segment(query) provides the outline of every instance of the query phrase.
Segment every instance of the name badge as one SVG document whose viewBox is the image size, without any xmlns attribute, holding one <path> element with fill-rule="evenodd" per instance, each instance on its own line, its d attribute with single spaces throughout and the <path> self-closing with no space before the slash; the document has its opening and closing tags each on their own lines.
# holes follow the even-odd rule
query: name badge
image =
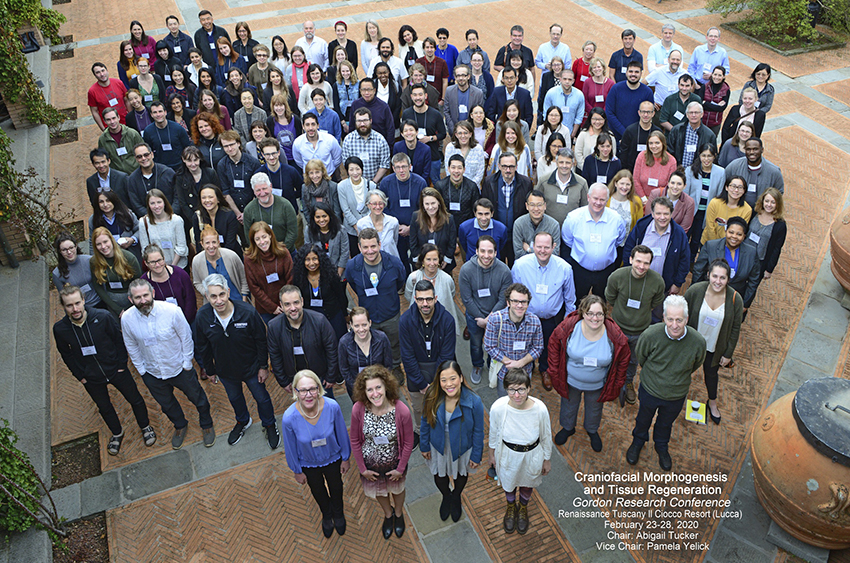
<svg viewBox="0 0 850 563">
<path fill-rule="evenodd" d="M 602 95 L 595 95 L 595 102 L 604 102 L 604 96 Z"/>
<path fill-rule="evenodd" d="M 124 147 L 118 147 L 116 153 L 118 154 L 116 155 L 122 156 L 127 155 L 128 152 L 126 148 Z"/>
<path fill-rule="evenodd" d="M 209 43 L 209 45 L 210 49 L 214 51 L 216 50 L 215 43 Z"/>
<path fill-rule="evenodd" d="M 172 145 L 169 143 L 163 143 L 162 146 L 162 150 L 165 151 L 171 151 L 172 149 Z"/>
<path fill-rule="evenodd" d="M 707 189 L 703 188 L 701 191 L 701 197 L 704 198 L 708 198 L 709 194 L 709 189 Z"/>
<path fill-rule="evenodd" d="M 758 108 L 759 108 L 760 104 L 760 101 L 756 101 L 755 103 L 755 107 Z"/>
<path fill-rule="evenodd" d="M 399 202 L 399 206 L 403 208 L 407 208 L 410 207 L 410 199 L 400 199 Z"/>
<path fill-rule="evenodd" d="M 313 307 L 322 307 L 323 305 L 323 299 L 311 299 L 310 302 L 310 306 Z"/>
<path fill-rule="evenodd" d="M 173 245 L 172 241 L 168 240 L 164 240 L 159 242 L 162 249 L 172 249 Z"/>
<path fill-rule="evenodd" d="M 627 303 L 627 307 L 635 309 L 639 309 L 641 306 L 641 301 L 639 300 L 632 299 L 628 299 Z"/>
<path fill-rule="evenodd" d="M 172 80 L 170 75 L 168 74 L 167 74 L 163 76 L 164 81 L 166 81 L 171 82 Z"/>
<path fill-rule="evenodd" d="M 593 357 L 584 357 L 583 360 L 583 364 L 584 366 L 597 367 L 597 358 Z"/>
<path fill-rule="evenodd" d="M 580 77 L 580 81 L 583 82 L 585 82 L 587 79 L 589 77 L 584 75 Z"/>
<path fill-rule="evenodd" d="M 237 322 L 239 323 L 234 323 L 234 328 L 238 329 L 242 329 L 247 328 L 248 324 L 247 322 Z"/>
<path fill-rule="evenodd" d="M 653 247 L 651 249 L 654 257 L 657 257 L 661 255 L 661 248 L 659 247 Z"/>
<path fill-rule="evenodd" d="M 458 113 L 461 114 L 468 113 L 468 109 L 466 105 L 462 104 L 459 104 L 458 109 Z"/>
<path fill-rule="evenodd" d="M 311 446 L 314 448 L 319 447 L 326 446 L 327 442 L 327 438 L 323 438 L 319 439 L 311 440 Z"/>
<path fill-rule="evenodd" d="M 627 67 L 622 67 L 621 66 L 620 71 L 622 74 L 626 74 L 627 70 Z"/>
<path fill-rule="evenodd" d="M 219 241 L 222 245 L 224 243 L 224 239 L 223 235 L 219 235 Z"/>
<path fill-rule="evenodd" d="M 568 195 L 564 194 L 558 194 L 556 197 L 556 203 L 563 204 L 568 204 L 569 200 Z"/>
<path fill-rule="evenodd" d="M 654 178 L 649 178 L 647 182 L 649 186 L 652 186 L 657 187 L 658 185 L 658 179 Z"/>
<path fill-rule="evenodd" d="M 109 282 L 109 285 L 110 289 L 122 289 L 123 287 L 123 283 L 121 282 Z"/>
<path fill-rule="evenodd" d="M 174 53 L 181 53 L 182 51 L 182 47 L 178 45 L 174 47 Z"/>
<path fill-rule="evenodd" d="M 417 131 L 418 137 L 418 138 L 422 138 L 426 136 L 426 129 L 424 128 L 418 128 L 418 133 Z"/>
<path fill-rule="evenodd" d="M 364 163 L 370 159 L 370 156 L 368 152 L 362 152 L 364 153 L 360 153 L 359 157 Z"/>
<path fill-rule="evenodd" d="M 270 274 L 266 275 L 266 279 L 267 283 L 273 283 L 279 281 L 279 274 L 275 272 Z"/>
<path fill-rule="evenodd" d="M 387 436 L 374 436 L 373 440 L 376 445 L 389 445 L 389 440 Z"/>
<path fill-rule="evenodd" d="M 246 62 L 248 62 L 248 57 L 247 55 L 243 55 L 243 60 Z"/>
<path fill-rule="evenodd" d="M 708 72 L 712 70 L 712 65 L 709 63 L 705 63 L 704 66 L 704 71 Z"/>
<path fill-rule="evenodd" d="M 277 189 L 273 188 L 272 190 L 272 194 L 275 196 L 282 197 L 283 193 L 283 190 L 281 189 Z"/>
<path fill-rule="evenodd" d="M 716 327 L 719 323 L 718 324 L 718 319 L 711 317 L 705 317 L 703 320 L 704 324 L 705 324 L 712 327 Z"/>
<path fill-rule="evenodd" d="M 674 114 L 674 118 L 678 120 L 682 120 L 684 117 L 684 116 L 681 112 L 677 110 Z"/>
<path fill-rule="evenodd" d="M 748 192 L 753 193 L 757 192 L 756 191 L 756 184 L 752 183 L 748 184 Z"/>
<path fill-rule="evenodd" d="M 754 232 L 749 233 L 749 239 L 753 241 L 754 243 L 758 244 L 760 241 L 760 236 Z"/>
<path fill-rule="evenodd" d="M 735 278 L 736 274 L 736 269 L 734 268 L 730 268 L 731 272 L 731 278 Z"/>
<path fill-rule="evenodd" d="M 147 347 L 152 347 L 156 345 L 157 341 L 155 337 L 153 338 L 144 338 L 144 345 Z"/>
<path fill-rule="evenodd" d="M 453 259 L 453 258 L 448 256 L 444 256 L 444 263 L 449 264 L 451 264 Z"/>
<path fill-rule="evenodd" d="M 304 351 L 302 346 L 295 346 L 293 349 L 294 355 L 304 355 Z"/>
<path fill-rule="evenodd" d="M 602 243 L 602 238 L 601 233 L 590 233 L 589 236 L 589 242 L 594 243 Z"/>
<path fill-rule="evenodd" d="M 697 145 L 695 144 L 689 144 L 687 145 L 686 145 L 685 149 L 688 153 L 692 153 L 696 152 L 697 148 Z"/>
<path fill-rule="evenodd" d="M 426 350 L 430 352 L 431 350 L 431 344 L 433 344 L 429 341 L 427 341 L 426 340 L 425 345 Z"/>
<path fill-rule="evenodd" d="M 168 296 L 170 297 L 166 297 L 165 301 L 172 304 L 177 305 L 178 305 L 178 303 L 175 297 Z"/>
<path fill-rule="evenodd" d="M 244 188 L 244 180 L 239 179 L 235 179 L 233 182 L 234 187 L 239 188 Z"/>
<path fill-rule="evenodd" d="M 97 347 L 93 345 L 91 346 L 83 346 L 81 347 L 81 351 L 83 356 L 89 356 L 96 355 L 97 353 L 96 348 Z"/>
<path fill-rule="evenodd" d="M 261 82 L 261 89 L 264 90 L 265 90 L 266 86 L 267 86 L 267 82 L 263 82 L 262 84 Z"/>
<path fill-rule="evenodd" d="M 536 293 L 543 295 L 547 295 L 548 293 L 548 285 L 546 284 L 536 284 L 535 294 Z"/>
<path fill-rule="evenodd" d="M 526 349 L 526 345 L 525 341 L 515 341 L 513 344 L 513 350 L 516 351 L 522 351 Z"/>
<path fill-rule="evenodd" d="M 365 288 L 365 295 L 368 296 L 377 296 L 379 291 L 375 288 Z"/>
<path fill-rule="evenodd" d="M 644 151 L 647 149 L 647 145 L 645 144 L 638 144 L 637 147 L 637 151 L 640 152 Z"/>
<path fill-rule="evenodd" d="M 434 238 L 430 238 L 432 239 L 428 239 L 428 243 L 431 244 L 436 244 Z"/>
<path fill-rule="evenodd" d="M 142 53 L 142 57 L 148 59 L 150 58 L 150 54 L 148 53 Z"/>
<path fill-rule="evenodd" d="M 607 184 L 607 176 L 603 175 L 597 175 L 596 180 L 597 183 L 606 184 Z"/>
<path fill-rule="evenodd" d="M 153 100 L 153 96 L 149 94 L 144 96 L 144 101 L 147 102 L 152 102 Z"/>
<path fill-rule="evenodd" d="M 113 98 L 109 98 L 108 102 L 111 107 L 117 106 L 118 104 L 118 103 L 117 99 Z"/>
<path fill-rule="evenodd" d="M 489 297 L 491 296 L 490 289 L 488 288 L 483 288 L 478 290 L 478 295 L 480 298 Z"/>
<path fill-rule="evenodd" d="M 426 81 L 429 82 L 434 82 L 435 80 L 435 75 L 431 74 L 426 76 Z"/>
<path fill-rule="evenodd" d="M 84 285 L 80 287 L 80 288 L 83 293 L 87 293 L 91 291 L 91 288 L 89 284 L 84 284 Z"/>
</svg>

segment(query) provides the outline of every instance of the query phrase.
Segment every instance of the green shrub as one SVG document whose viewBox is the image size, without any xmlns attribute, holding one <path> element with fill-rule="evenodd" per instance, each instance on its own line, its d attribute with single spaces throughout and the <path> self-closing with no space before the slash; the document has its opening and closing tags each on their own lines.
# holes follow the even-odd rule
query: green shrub
<svg viewBox="0 0 850 563">
<path fill-rule="evenodd" d="M 724 18 L 733 13 L 739 13 L 748 9 L 752 10 L 745 18 L 737 23 L 737 27 L 742 31 L 767 43 L 775 45 L 814 40 L 818 34 L 810 25 L 807 8 L 808 0 L 751 0 L 745 3 L 740 0 L 709 0 L 706 7 L 709 11 L 721 13 Z"/>
<path fill-rule="evenodd" d="M 36 524 L 36 520 L 12 499 L 10 495 L 29 508 L 30 512 L 38 514 L 38 504 L 11 483 L 13 483 L 37 499 L 39 498 L 39 482 L 31 466 L 27 455 L 15 447 L 18 440 L 17 434 L 8 426 L 8 422 L 4 419 L 0 419 L 0 478 L 0 484 L 5 490 L 0 489 L 0 532 L 22 532 Z"/>
</svg>

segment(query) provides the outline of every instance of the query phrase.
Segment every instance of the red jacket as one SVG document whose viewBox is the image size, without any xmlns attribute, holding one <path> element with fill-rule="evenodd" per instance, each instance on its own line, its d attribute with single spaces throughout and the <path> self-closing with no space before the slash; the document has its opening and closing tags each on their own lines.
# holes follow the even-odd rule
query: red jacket
<svg viewBox="0 0 850 563">
<path fill-rule="evenodd" d="M 554 330 L 549 340 L 548 361 L 548 371 L 554 388 L 563 398 L 568 398 L 566 355 L 567 342 L 581 317 L 578 311 L 573 311 Z M 598 402 L 608 402 L 617 398 L 625 382 L 626 372 L 630 357 L 630 351 L 627 338 L 613 320 L 607 318 L 604 322 L 608 338 L 613 344 L 614 348 L 612 362 L 600 397 Z"/>
</svg>

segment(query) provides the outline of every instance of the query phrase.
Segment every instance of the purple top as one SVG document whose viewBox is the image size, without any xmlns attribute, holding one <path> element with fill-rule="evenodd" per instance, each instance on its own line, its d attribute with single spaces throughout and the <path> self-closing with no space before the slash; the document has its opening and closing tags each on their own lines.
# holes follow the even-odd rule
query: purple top
<svg viewBox="0 0 850 563">
<path fill-rule="evenodd" d="M 183 312 L 188 323 L 193 323 L 197 312 L 197 306 L 196 295 L 194 287 L 188 274 L 181 268 L 172 266 L 173 270 L 172 274 L 165 282 L 157 282 L 151 279 L 150 272 L 146 272 L 142 275 L 142 279 L 148 280 L 154 288 L 154 296 L 155 300 L 166 301 L 178 305 Z"/>
</svg>

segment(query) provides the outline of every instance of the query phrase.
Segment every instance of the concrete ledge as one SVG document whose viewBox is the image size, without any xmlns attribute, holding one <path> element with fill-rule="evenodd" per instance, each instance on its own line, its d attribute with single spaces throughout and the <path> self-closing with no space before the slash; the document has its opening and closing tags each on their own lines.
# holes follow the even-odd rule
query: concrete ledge
<svg viewBox="0 0 850 563">
<path fill-rule="evenodd" d="M 771 522 L 767 537 L 768 541 L 796 556 L 810 563 L 827 563 L 829 558 L 830 551 L 826 549 L 815 547 L 807 544 L 795 538 L 789 534 L 774 522 Z"/>
</svg>

